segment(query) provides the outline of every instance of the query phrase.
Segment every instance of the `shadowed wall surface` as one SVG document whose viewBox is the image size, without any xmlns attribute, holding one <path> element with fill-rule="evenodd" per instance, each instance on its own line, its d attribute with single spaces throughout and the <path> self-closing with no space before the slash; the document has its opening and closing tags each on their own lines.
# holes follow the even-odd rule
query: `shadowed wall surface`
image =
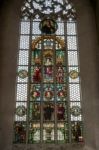
<svg viewBox="0 0 99 150">
<path fill-rule="evenodd" d="M 16 73 L 17 59 L 18 45 L 19 29 L 20 13 L 20 9 L 22 4 L 22 0 L 5 0 L 0 2 L 0 70 L 0 126 L 0 149 L 3 150 L 37 150 L 35 149 L 42 150 L 47 150 L 51 149 L 56 150 L 98 150 L 99 148 L 99 141 L 98 143 L 99 135 L 99 116 L 98 118 L 99 110 L 99 83 L 99 77 L 98 79 L 99 71 L 98 67 L 99 61 L 99 44 L 98 40 L 99 26 L 99 19 L 98 15 L 99 7 L 99 2 L 93 7 L 93 3 L 88 0 L 72 0 L 76 9 L 77 13 L 78 29 L 78 39 L 80 55 L 80 62 L 82 86 L 82 107 L 83 111 L 84 129 L 84 140 L 85 140 L 83 144 L 69 144 L 57 145 L 53 144 L 31 145 L 12 145 L 13 133 L 13 124 L 15 105 L 15 85 Z"/>
</svg>

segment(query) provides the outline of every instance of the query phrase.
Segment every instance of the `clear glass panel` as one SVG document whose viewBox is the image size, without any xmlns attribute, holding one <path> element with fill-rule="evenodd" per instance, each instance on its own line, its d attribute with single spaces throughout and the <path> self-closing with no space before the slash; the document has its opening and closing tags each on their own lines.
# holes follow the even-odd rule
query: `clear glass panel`
<svg viewBox="0 0 99 150">
<path fill-rule="evenodd" d="M 67 35 L 76 35 L 76 23 L 74 22 L 67 22 Z"/>
<path fill-rule="evenodd" d="M 20 49 L 29 49 L 29 36 L 25 36 L 24 35 L 20 36 Z"/>
<path fill-rule="evenodd" d="M 18 65 L 28 65 L 29 53 L 28 55 L 29 52 L 28 51 L 20 50 L 19 52 L 19 56 Z"/>
<path fill-rule="evenodd" d="M 29 34 L 30 32 L 30 22 L 22 21 L 21 24 L 21 34 Z"/>
<path fill-rule="evenodd" d="M 77 50 L 77 39 L 76 38 L 78 37 L 74 36 L 67 36 L 67 46 L 68 50 Z"/>
<path fill-rule="evenodd" d="M 33 22 L 33 29 L 32 34 L 35 34 L 33 35 L 37 34 L 41 34 L 41 32 L 39 28 L 39 22 L 35 22 L 37 21 Z"/>
<path fill-rule="evenodd" d="M 70 97 L 70 101 L 80 101 L 80 85 L 78 84 L 69 84 L 69 89 Z"/>
<path fill-rule="evenodd" d="M 58 28 L 56 32 L 56 35 L 64 35 L 64 23 L 63 22 L 59 22 L 58 24 Z"/>
<path fill-rule="evenodd" d="M 16 101 L 27 101 L 27 84 L 17 84 L 17 96 Z"/>
<path fill-rule="evenodd" d="M 68 65 L 73 66 L 78 66 L 78 58 L 77 51 L 68 51 Z"/>
</svg>

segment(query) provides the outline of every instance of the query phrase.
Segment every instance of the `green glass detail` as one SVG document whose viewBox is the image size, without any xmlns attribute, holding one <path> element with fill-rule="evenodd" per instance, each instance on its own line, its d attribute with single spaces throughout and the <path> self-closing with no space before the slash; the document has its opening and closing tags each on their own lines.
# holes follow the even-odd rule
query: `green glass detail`
<svg viewBox="0 0 99 150">
<path fill-rule="evenodd" d="M 18 72 L 18 76 L 23 79 L 27 77 L 28 75 L 28 74 L 27 70 L 21 70 Z"/>
<path fill-rule="evenodd" d="M 32 57 L 31 61 L 32 65 L 41 65 L 41 50 L 40 49 L 38 50 L 39 49 L 34 49 L 32 52 Z"/>
<path fill-rule="evenodd" d="M 35 120 L 40 120 L 40 103 L 36 103 L 32 102 L 31 101 L 29 111 L 29 115 L 30 121 Z"/>
<path fill-rule="evenodd" d="M 29 137 L 28 142 L 31 144 L 35 143 L 39 143 L 40 141 L 40 124 L 38 123 L 31 123 L 29 129 Z"/>
<path fill-rule="evenodd" d="M 56 65 L 65 65 L 65 52 L 61 50 L 57 50 L 56 53 Z"/>
<path fill-rule="evenodd" d="M 72 106 L 71 109 L 71 114 L 76 117 L 80 115 L 81 113 L 81 108 L 78 106 Z"/>
<path fill-rule="evenodd" d="M 19 117 L 24 117 L 22 116 L 26 115 L 26 110 L 25 106 L 18 106 L 16 109 L 16 115 L 21 116 Z"/>
<path fill-rule="evenodd" d="M 68 125 L 65 123 L 60 122 L 60 123 L 57 124 L 57 137 L 58 143 L 67 143 L 69 139 L 68 138 Z"/>
</svg>

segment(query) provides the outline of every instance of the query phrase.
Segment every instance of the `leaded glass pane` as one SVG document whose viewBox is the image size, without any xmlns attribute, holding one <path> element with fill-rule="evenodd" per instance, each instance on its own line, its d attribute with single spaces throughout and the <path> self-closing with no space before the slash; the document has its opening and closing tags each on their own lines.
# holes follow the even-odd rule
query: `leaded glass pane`
<svg viewBox="0 0 99 150">
<path fill-rule="evenodd" d="M 78 60 L 77 51 L 68 51 L 68 64 L 71 66 L 78 66 Z"/>
<path fill-rule="evenodd" d="M 80 87 L 80 72 L 78 56 L 79 56 L 77 39 L 76 16 L 76 12 L 74 8 L 68 0 L 64 1 L 60 0 L 41 0 L 26 0 L 23 5 L 21 11 L 20 33 L 19 44 L 19 49 L 17 66 L 16 89 L 16 97 L 14 129 L 14 143 L 18 144 L 27 143 L 31 144 L 38 143 L 68 143 L 72 142 L 76 143 L 84 141 L 83 140 L 82 113 Z"/>
<path fill-rule="evenodd" d="M 29 49 L 29 36 L 25 36 L 24 35 L 20 36 L 20 49 Z"/>
<path fill-rule="evenodd" d="M 70 101 L 80 101 L 80 85 L 78 84 L 69 84 L 69 88 L 70 96 Z"/>
<path fill-rule="evenodd" d="M 22 21 L 21 24 L 21 34 L 29 34 L 30 32 L 30 22 L 26 22 Z"/>
<path fill-rule="evenodd" d="M 21 65 L 28 65 L 29 54 L 28 51 L 20 50 L 19 53 L 19 57 L 18 64 Z"/>
<path fill-rule="evenodd" d="M 40 141 L 40 124 L 38 123 L 30 123 L 29 128 L 29 133 L 28 142 L 31 144 L 35 143 L 39 143 Z"/>
<path fill-rule="evenodd" d="M 75 40 L 77 40 L 76 36 L 67 36 L 67 46 L 68 50 L 77 50 L 77 41 Z"/>
<path fill-rule="evenodd" d="M 17 101 L 27 101 L 27 84 L 17 84 Z"/>
</svg>

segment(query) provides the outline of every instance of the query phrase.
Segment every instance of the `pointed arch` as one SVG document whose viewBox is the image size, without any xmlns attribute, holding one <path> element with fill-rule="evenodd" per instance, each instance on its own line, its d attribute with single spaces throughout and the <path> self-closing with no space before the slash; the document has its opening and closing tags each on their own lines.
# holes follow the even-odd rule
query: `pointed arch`
<svg viewBox="0 0 99 150">
<path fill-rule="evenodd" d="M 80 90 L 81 92 L 80 83 L 79 65 L 79 61 L 78 54 L 79 56 L 77 37 L 77 31 L 76 12 L 72 4 L 69 3 L 69 1 L 53 0 L 41 0 L 43 1 L 35 0 L 26 0 L 23 5 L 21 11 L 20 34 L 20 40 L 18 58 L 17 72 L 16 87 L 16 106 L 14 128 L 14 142 L 18 144 L 21 143 L 27 143 L 31 144 L 38 143 L 67 143 L 74 142 L 78 143 L 83 141 L 82 122 L 81 99 Z M 49 20 L 57 25 L 57 27 L 48 24 L 48 28 L 41 30 L 40 23 L 44 20 Z M 50 30 L 55 29 L 52 31 Z"/>
</svg>

